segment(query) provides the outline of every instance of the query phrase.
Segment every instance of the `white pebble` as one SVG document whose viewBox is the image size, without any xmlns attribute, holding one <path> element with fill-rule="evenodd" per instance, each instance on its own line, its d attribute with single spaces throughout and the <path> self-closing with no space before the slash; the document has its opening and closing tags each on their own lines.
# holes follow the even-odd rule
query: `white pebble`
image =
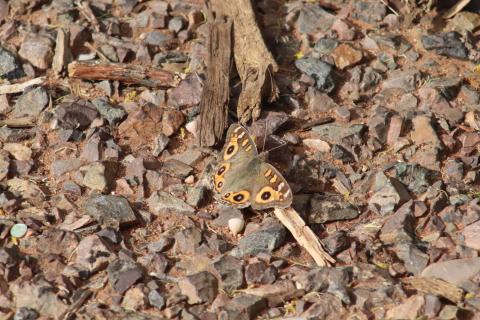
<svg viewBox="0 0 480 320">
<path fill-rule="evenodd" d="M 187 123 L 185 127 L 187 131 L 191 133 L 196 137 L 197 135 L 197 118 Z"/>
<path fill-rule="evenodd" d="M 237 235 L 239 233 L 244 229 L 245 223 L 244 219 L 239 217 L 235 217 L 228 220 L 228 226 L 233 235 Z"/>
<path fill-rule="evenodd" d="M 194 177 L 195 176 L 191 175 L 187 177 L 186 177 L 184 181 L 186 184 L 193 184 L 194 182 Z"/>
</svg>

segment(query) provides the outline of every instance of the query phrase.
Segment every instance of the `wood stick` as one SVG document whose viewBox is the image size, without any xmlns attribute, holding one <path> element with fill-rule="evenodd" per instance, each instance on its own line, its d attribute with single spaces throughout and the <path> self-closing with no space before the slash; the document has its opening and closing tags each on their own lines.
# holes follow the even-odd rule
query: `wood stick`
<svg viewBox="0 0 480 320">
<path fill-rule="evenodd" d="M 260 115 L 262 98 L 264 94 L 270 103 L 278 98 L 278 90 L 272 74 L 278 71 L 278 66 L 264 42 L 255 18 L 255 14 L 252 7 L 251 0 L 240 0 L 234 1 L 216 0 L 212 0 L 213 10 L 219 15 L 227 15 L 233 20 L 234 40 L 234 57 L 237 70 L 242 82 L 242 90 L 239 97 L 237 107 L 237 115 L 240 122 L 244 124 L 251 119 L 256 120 Z"/>
<path fill-rule="evenodd" d="M 422 292 L 439 296 L 441 296 L 455 303 L 460 303 L 463 299 L 464 295 L 462 289 L 454 285 L 443 280 L 434 278 L 426 277 L 411 277 L 403 280 L 404 283 L 409 285 L 415 289 Z"/>
<path fill-rule="evenodd" d="M 162 69 L 150 66 L 135 65 L 119 63 L 93 62 L 84 62 L 76 61 L 68 64 L 68 73 L 70 78 L 78 78 L 88 80 L 115 80 L 127 83 L 131 83 L 138 84 L 150 87 L 174 87 L 177 85 L 177 81 L 172 73 Z"/>
<path fill-rule="evenodd" d="M 39 77 L 23 82 L 24 83 L 8 84 L 0 86 L 0 94 L 7 94 L 23 92 L 25 89 L 31 86 L 43 84 L 46 78 L 44 77 Z"/>
<path fill-rule="evenodd" d="M 300 245 L 305 248 L 319 266 L 324 267 L 335 263 L 335 259 L 330 256 L 323 248 L 321 243 L 314 233 L 305 223 L 298 213 L 292 208 L 283 209 L 275 208 L 274 213 L 283 225 L 291 232 L 293 236 Z"/>
<path fill-rule="evenodd" d="M 230 91 L 229 85 L 231 61 L 231 49 L 232 43 L 231 34 L 232 22 L 230 18 L 226 17 L 219 17 L 209 24 L 209 29 L 208 60 L 206 74 L 206 82 L 203 90 L 200 107 L 199 141 L 201 146 L 213 146 L 222 140 L 224 132 L 228 124 L 228 107 Z"/>
</svg>

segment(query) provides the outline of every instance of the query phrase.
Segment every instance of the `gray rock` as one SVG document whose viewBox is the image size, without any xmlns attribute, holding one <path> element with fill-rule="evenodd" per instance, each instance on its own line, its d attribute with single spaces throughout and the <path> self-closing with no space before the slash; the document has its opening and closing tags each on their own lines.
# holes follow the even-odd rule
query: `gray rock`
<svg viewBox="0 0 480 320">
<path fill-rule="evenodd" d="M 326 251 L 332 255 L 336 255 L 341 252 L 349 248 L 351 243 L 350 239 L 345 231 L 341 230 L 337 231 L 335 231 L 335 232 L 322 239 L 322 243 L 326 250 Z"/>
<path fill-rule="evenodd" d="M 313 49 L 321 55 L 326 55 L 331 53 L 338 45 L 338 41 L 334 39 L 328 38 L 320 38 L 316 43 Z"/>
<path fill-rule="evenodd" d="M 453 183 L 457 182 L 457 183 L 462 181 L 464 173 L 464 166 L 463 162 L 453 159 L 449 159 L 444 163 L 445 181 L 447 183 Z"/>
<path fill-rule="evenodd" d="M 76 129 L 83 130 L 89 127 L 93 120 L 98 116 L 98 112 L 95 107 L 89 102 L 81 100 L 77 100 L 79 101 L 61 103 L 56 109 L 55 111 L 58 121 L 59 127 L 66 129 Z"/>
<path fill-rule="evenodd" d="M 316 84 L 316 88 L 327 93 L 329 93 L 333 91 L 335 87 L 335 82 L 333 76 L 334 67 L 331 65 L 318 59 L 311 57 L 305 57 L 295 61 L 295 66 L 302 72 L 306 74 L 314 79 Z"/>
<path fill-rule="evenodd" d="M 333 144 L 330 153 L 334 159 L 340 160 L 344 163 L 346 163 L 353 162 L 355 159 L 351 152 L 350 153 L 347 149 L 340 145 L 336 144 Z"/>
<path fill-rule="evenodd" d="M 236 258 L 228 255 L 224 255 L 212 261 L 212 266 L 215 271 L 218 275 L 220 280 L 220 288 L 228 293 L 230 293 L 242 287 L 245 283 L 244 279 L 243 266 L 242 260 Z"/>
<path fill-rule="evenodd" d="M 192 254 L 196 252 L 202 241 L 202 234 L 201 230 L 195 227 L 191 227 L 177 232 L 174 236 L 175 240 L 175 244 L 173 250 L 175 253 Z"/>
<path fill-rule="evenodd" d="M 147 34 L 145 40 L 144 40 L 146 44 L 154 46 L 163 46 L 169 43 L 173 39 L 173 35 L 170 33 L 163 32 L 158 30 L 153 30 Z"/>
<path fill-rule="evenodd" d="M 426 192 L 428 188 L 431 184 L 431 182 L 437 173 L 434 172 L 419 165 L 405 162 L 399 162 L 394 165 L 394 177 L 398 179 L 402 184 L 406 185 L 407 189 L 412 192 L 418 195 Z"/>
<path fill-rule="evenodd" d="M 452 32 L 440 33 L 433 35 L 423 35 L 421 40 L 423 47 L 427 50 L 434 50 L 437 54 L 460 59 L 465 59 L 468 57 L 468 53 L 467 49 L 461 39 L 461 35 L 457 32 Z"/>
<path fill-rule="evenodd" d="M 351 13 L 352 18 L 366 22 L 371 24 L 375 24 L 383 20 L 387 13 L 387 7 L 383 4 L 378 2 L 356 1 L 353 6 L 352 11 L 352 15 Z"/>
<path fill-rule="evenodd" d="M 168 29 L 176 33 L 180 32 L 184 27 L 185 25 L 185 20 L 180 16 L 176 16 L 169 20 L 168 25 Z"/>
<path fill-rule="evenodd" d="M 208 187 L 201 185 L 198 186 L 195 186 L 190 188 L 187 192 L 186 201 L 186 203 L 193 207 L 198 207 L 204 204 L 208 197 L 208 193 L 209 189 Z"/>
<path fill-rule="evenodd" d="M 324 32 L 330 29 L 336 17 L 330 13 L 322 8 L 319 4 L 313 3 L 305 3 L 302 7 L 297 22 L 297 28 L 300 33 L 309 34 L 313 35 L 320 31 Z"/>
<path fill-rule="evenodd" d="M 92 101 L 94 105 L 102 117 L 108 121 L 110 125 L 114 126 L 120 123 L 122 119 L 124 119 L 127 114 L 123 108 L 119 107 L 114 107 L 110 105 L 106 99 L 99 98 Z"/>
<path fill-rule="evenodd" d="M 96 162 L 82 167 L 81 166 L 80 171 L 84 172 L 84 177 L 82 183 L 85 187 L 102 192 L 106 191 L 111 184 L 107 176 L 106 167 L 103 163 Z"/>
<path fill-rule="evenodd" d="M 50 67 L 53 59 L 54 54 L 53 49 L 53 41 L 47 37 L 36 35 L 31 35 L 26 38 L 22 43 L 18 52 L 21 57 L 29 62 L 34 66 L 39 69 L 44 70 Z"/>
<path fill-rule="evenodd" d="M 178 86 L 170 91 L 168 95 L 169 102 L 178 108 L 189 107 L 198 105 L 200 103 L 201 97 L 203 90 L 203 85 L 201 81 L 198 76 L 194 74 L 190 74 L 187 78 L 180 82 Z"/>
<path fill-rule="evenodd" d="M 147 203 L 151 212 L 156 215 L 163 215 L 169 213 L 173 213 L 189 215 L 193 214 L 195 211 L 192 207 L 180 199 L 177 198 L 166 192 L 160 191 L 153 194 L 148 198 Z"/>
<path fill-rule="evenodd" d="M 201 272 L 188 276 L 179 281 L 179 287 L 183 295 L 188 296 L 188 303 L 191 304 L 206 303 L 204 302 L 211 303 L 215 299 L 218 293 L 218 282 L 216 278 L 210 273 L 206 271 Z"/>
<path fill-rule="evenodd" d="M 101 224 L 107 227 L 119 228 L 119 226 L 131 224 L 136 221 L 136 217 L 127 199 L 119 196 L 109 195 L 100 195 L 91 197 L 87 200 L 84 206 L 85 213 L 92 217 Z"/>
<path fill-rule="evenodd" d="M 338 124 L 332 123 L 312 127 L 312 131 L 315 136 L 330 143 L 342 144 L 344 139 L 353 136 L 360 138 L 366 126 L 362 124 L 357 124 L 345 127 L 346 126 Z"/>
<path fill-rule="evenodd" d="M 387 79 L 383 82 L 382 87 L 384 90 L 391 89 L 396 89 L 400 90 L 404 92 L 409 92 L 414 91 L 420 82 L 422 78 L 421 73 L 414 69 L 404 71 L 402 70 L 394 70 L 389 74 Z"/>
<path fill-rule="evenodd" d="M 154 145 L 154 147 L 152 153 L 156 157 L 160 155 L 162 152 L 167 146 L 170 140 L 165 134 L 161 133 L 155 138 Z"/>
<path fill-rule="evenodd" d="M 28 307 L 21 307 L 17 309 L 13 318 L 15 320 L 33 320 L 37 319 L 40 315 L 39 314 L 35 309 Z"/>
<path fill-rule="evenodd" d="M 21 66 L 18 63 L 16 57 L 12 53 L 8 51 L 3 48 L 0 48 L 0 77 L 5 78 L 10 80 L 21 77 L 23 73 Z"/>
<path fill-rule="evenodd" d="M 324 223 L 334 221 L 353 219 L 359 216 L 360 212 L 352 205 L 338 197 L 315 195 L 311 200 L 311 207 L 310 211 L 308 215 L 308 223 Z"/>
<path fill-rule="evenodd" d="M 431 264 L 422 271 L 421 274 L 422 277 L 431 277 L 444 280 L 457 286 L 459 286 L 464 282 L 469 280 L 480 272 L 480 258 L 457 259 L 438 262 Z"/>
<path fill-rule="evenodd" d="M 403 184 L 396 179 L 387 177 L 383 172 L 378 172 L 375 177 L 375 180 L 373 188 L 373 194 L 369 200 L 369 205 L 374 209 L 379 211 L 383 215 L 387 215 L 393 213 L 396 206 L 400 205 L 407 201 L 411 198 Z"/>
<path fill-rule="evenodd" d="M 148 295 L 148 300 L 150 305 L 160 310 L 164 308 L 165 306 L 165 298 L 157 291 L 159 290 L 151 290 Z"/>
<path fill-rule="evenodd" d="M 127 260 L 117 259 L 109 264 L 107 269 L 108 277 L 109 282 L 112 287 L 117 293 L 122 294 L 125 292 L 138 281 L 143 278 L 143 275 L 140 268 L 136 264 L 132 262 Z"/>
<path fill-rule="evenodd" d="M 52 162 L 51 167 L 51 171 L 54 177 L 58 178 L 62 176 L 66 173 L 79 169 L 83 164 L 83 161 L 77 158 L 72 158 L 74 159 L 60 160 L 56 160 Z"/>
<path fill-rule="evenodd" d="M 419 275 L 425 268 L 428 264 L 429 260 L 429 256 L 417 248 L 414 244 L 410 243 L 402 242 L 404 243 L 397 243 L 393 249 L 398 258 L 403 261 L 405 266 L 406 270 L 414 275 Z"/>
<path fill-rule="evenodd" d="M 10 166 L 10 159 L 8 153 L 4 152 L 0 152 L 0 181 L 6 178 L 9 172 Z"/>
<path fill-rule="evenodd" d="M 49 103 L 49 97 L 47 91 L 42 87 L 38 87 L 22 94 L 18 99 L 13 108 L 12 115 L 17 118 L 27 116 L 36 117 L 40 115 L 40 114 Z"/>
<path fill-rule="evenodd" d="M 183 179 L 190 175 L 193 171 L 192 167 L 179 160 L 174 159 L 170 159 L 166 161 L 165 161 L 162 167 L 161 171 L 171 176 Z"/>
<path fill-rule="evenodd" d="M 264 311 L 267 307 L 267 303 L 265 299 L 261 297 L 255 295 L 247 294 L 241 294 L 232 299 L 219 314 L 220 319 L 256 319 L 258 315 Z"/>
<path fill-rule="evenodd" d="M 161 252 L 165 250 L 173 244 L 173 239 L 171 238 L 162 236 L 160 239 L 152 243 L 149 243 L 147 247 L 150 253 L 151 252 L 155 252 L 153 253 Z"/>
<path fill-rule="evenodd" d="M 411 319 L 416 319 L 423 314 L 423 311 L 425 303 L 425 299 L 423 295 L 419 294 L 410 297 L 404 302 L 400 304 L 395 306 L 386 312 L 386 319 L 398 320 Z"/>
<path fill-rule="evenodd" d="M 477 221 L 467 226 L 462 230 L 462 234 L 464 238 L 464 242 L 466 246 L 472 248 L 476 250 L 480 250 L 480 221 Z"/>
<path fill-rule="evenodd" d="M 238 245 L 231 253 L 233 256 L 240 257 L 248 255 L 255 255 L 262 252 L 271 252 L 280 246 L 283 242 L 285 238 L 286 234 L 286 230 L 284 226 L 276 222 L 270 222 L 272 223 L 267 223 L 259 229 L 245 236 L 239 241 Z"/>
</svg>

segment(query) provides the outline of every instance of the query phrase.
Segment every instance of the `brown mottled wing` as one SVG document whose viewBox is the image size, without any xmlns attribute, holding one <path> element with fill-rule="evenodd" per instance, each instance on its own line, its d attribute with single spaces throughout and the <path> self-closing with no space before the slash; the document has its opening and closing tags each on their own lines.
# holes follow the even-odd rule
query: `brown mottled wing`
<svg viewBox="0 0 480 320">
<path fill-rule="evenodd" d="M 268 163 L 262 163 L 260 169 L 258 176 L 255 180 L 251 202 L 252 208 L 261 210 L 274 207 L 281 208 L 286 208 L 291 205 L 293 197 L 291 189 L 288 183 L 278 170 Z"/>
</svg>

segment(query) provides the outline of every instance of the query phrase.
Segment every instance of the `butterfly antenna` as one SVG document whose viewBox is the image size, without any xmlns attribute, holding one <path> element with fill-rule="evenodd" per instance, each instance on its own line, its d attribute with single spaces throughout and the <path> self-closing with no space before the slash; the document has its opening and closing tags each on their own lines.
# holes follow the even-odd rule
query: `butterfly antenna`
<svg viewBox="0 0 480 320">
<path fill-rule="evenodd" d="M 281 144 L 267 151 L 269 153 L 272 151 L 285 146 L 286 144 L 287 146 L 287 142 L 283 140 L 281 140 Z"/>
</svg>

